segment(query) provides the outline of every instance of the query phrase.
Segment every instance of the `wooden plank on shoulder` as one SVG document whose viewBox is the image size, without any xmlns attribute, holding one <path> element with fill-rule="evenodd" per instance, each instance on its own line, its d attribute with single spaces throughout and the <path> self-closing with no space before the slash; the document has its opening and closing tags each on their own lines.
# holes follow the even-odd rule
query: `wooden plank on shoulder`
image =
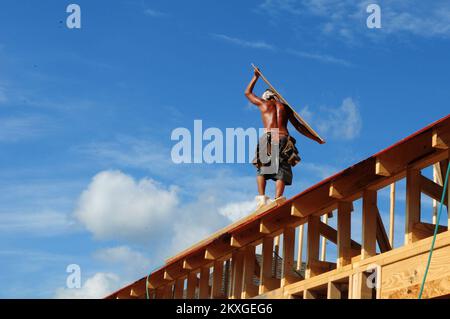
<svg viewBox="0 0 450 319">
<path fill-rule="evenodd" d="M 253 64 L 252 63 L 252 67 L 259 72 L 260 75 L 263 80 L 270 88 L 273 92 L 277 94 L 277 96 L 281 99 L 283 103 L 287 105 L 292 111 L 297 120 L 304 125 L 307 130 L 313 135 L 320 139 L 323 142 L 325 142 L 313 128 L 303 119 L 287 101 L 274 87 L 267 79 L 262 73 L 260 69 L 258 68 Z"/>
</svg>

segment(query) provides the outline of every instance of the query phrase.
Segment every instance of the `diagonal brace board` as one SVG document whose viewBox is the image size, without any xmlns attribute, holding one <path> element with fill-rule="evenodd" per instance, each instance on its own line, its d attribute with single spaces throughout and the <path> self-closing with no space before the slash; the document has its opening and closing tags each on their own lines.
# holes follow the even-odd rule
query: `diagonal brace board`
<svg viewBox="0 0 450 319">
<path fill-rule="evenodd" d="M 324 144 L 325 142 L 313 128 L 302 118 L 286 100 L 273 86 L 262 73 L 260 69 L 258 68 L 253 64 L 250 65 L 260 74 L 260 76 L 263 80 L 277 96 L 281 99 L 283 103 L 287 105 L 292 111 L 297 120 L 304 125 L 307 130 L 313 135 L 320 139 Z"/>
</svg>

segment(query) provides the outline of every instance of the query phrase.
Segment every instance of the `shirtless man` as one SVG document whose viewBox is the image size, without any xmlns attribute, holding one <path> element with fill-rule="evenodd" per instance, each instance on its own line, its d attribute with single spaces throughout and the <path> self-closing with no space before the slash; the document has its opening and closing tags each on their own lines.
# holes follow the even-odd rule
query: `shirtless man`
<svg viewBox="0 0 450 319">
<path fill-rule="evenodd" d="M 260 75 L 259 70 L 255 70 L 254 75 L 247 88 L 245 94 L 249 101 L 255 105 L 260 109 L 265 132 L 258 145 L 257 154 L 253 163 L 257 168 L 257 183 L 259 196 L 256 196 L 258 207 L 263 206 L 268 203 L 269 198 L 265 194 L 266 182 L 267 178 L 276 181 L 276 193 L 275 198 L 282 197 L 286 185 L 291 185 L 292 181 L 292 166 L 296 165 L 300 160 L 295 144 L 295 139 L 289 135 L 289 132 L 287 127 L 288 121 L 303 135 L 323 145 L 323 141 L 308 131 L 303 124 L 298 121 L 289 107 L 279 101 L 275 93 L 268 89 L 263 94 L 261 98 L 255 95 L 253 92 L 254 87 Z M 263 172 L 262 166 L 264 166 L 259 159 L 260 149 L 266 147 L 263 151 L 268 151 L 271 161 L 273 158 L 270 149 L 278 149 L 279 153 L 277 172 L 269 174 Z M 277 144 L 276 148 L 270 146 Z"/>
</svg>

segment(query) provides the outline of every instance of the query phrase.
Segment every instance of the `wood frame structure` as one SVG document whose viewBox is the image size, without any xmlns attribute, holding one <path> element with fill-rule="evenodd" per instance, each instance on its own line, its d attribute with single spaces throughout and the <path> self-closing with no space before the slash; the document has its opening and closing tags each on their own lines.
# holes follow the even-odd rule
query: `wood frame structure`
<svg viewBox="0 0 450 319">
<path fill-rule="evenodd" d="M 148 278 L 148 291 L 150 298 L 290 298 L 314 299 L 319 298 L 337 299 L 358 298 L 417 298 L 435 225 L 423 222 L 421 214 L 421 199 L 422 193 L 439 201 L 443 190 L 442 185 L 424 176 L 420 171 L 437 164 L 443 177 L 450 158 L 450 114 L 443 118 L 384 150 L 320 182 L 288 200 L 281 199 L 216 233 L 194 246 L 166 261 L 165 265 L 150 274 Z M 424 293 L 425 298 L 450 296 L 450 232 L 447 226 L 440 225 L 433 258 Z M 406 199 L 404 245 L 393 250 L 393 228 L 395 197 L 395 188 L 391 189 L 389 228 L 385 227 L 378 208 L 378 191 L 406 178 Z M 112 294 L 106 298 L 146 298 L 146 278 L 142 278 Z M 362 199 L 362 240 L 360 244 L 351 238 L 351 222 L 354 209 L 353 202 Z M 337 245 L 336 262 L 325 261 L 321 257 L 320 243 L 321 237 Z M 280 261 L 274 257 L 274 241 L 276 237 L 282 238 L 281 276 L 273 272 L 273 265 Z M 337 229 L 321 221 L 321 216 L 337 211 Z M 304 245 L 303 230 L 306 225 L 306 272 L 301 272 Z M 448 209 L 450 189 L 445 200 Z"/>
</svg>

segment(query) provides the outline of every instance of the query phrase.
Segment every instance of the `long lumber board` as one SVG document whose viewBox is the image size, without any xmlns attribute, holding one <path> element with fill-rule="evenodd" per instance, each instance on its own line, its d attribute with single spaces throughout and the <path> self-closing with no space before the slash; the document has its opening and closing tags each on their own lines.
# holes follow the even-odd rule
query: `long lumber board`
<svg viewBox="0 0 450 319">
<path fill-rule="evenodd" d="M 281 99 L 283 103 L 287 105 L 292 111 L 297 120 L 304 125 L 307 130 L 313 135 L 320 139 L 323 143 L 325 143 L 325 139 L 324 141 L 315 130 L 303 119 L 287 101 L 274 87 L 267 79 L 263 74 L 259 68 L 258 68 L 253 64 L 251 64 L 255 71 L 257 71 L 260 75 L 260 76 L 273 92 L 277 94 L 277 96 Z"/>
</svg>

